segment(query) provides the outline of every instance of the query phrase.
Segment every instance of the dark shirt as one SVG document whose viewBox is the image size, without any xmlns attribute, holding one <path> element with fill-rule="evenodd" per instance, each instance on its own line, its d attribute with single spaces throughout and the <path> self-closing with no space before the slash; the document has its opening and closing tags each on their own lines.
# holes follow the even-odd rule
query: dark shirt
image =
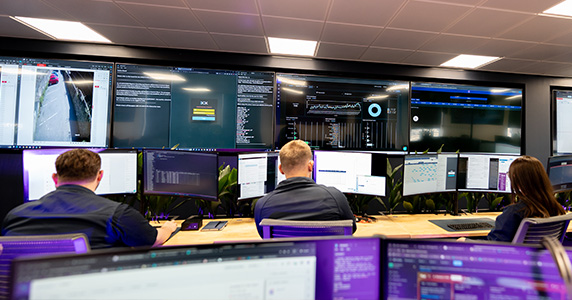
<svg viewBox="0 0 572 300">
<path fill-rule="evenodd" d="M 138 246 L 153 245 L 156 239 L 157 232 L 140 213 L 131 207 L 96 195 L 93 191 L 79 185 L 63 185 L 39 199 L 19 206 L 10 211 L 4 220 L 2 228 L 2 235 L 10 236 L 25 235 L 40 235 L 78 233 L 85 233 L 89 240 L 91 248 L 95 249 L 116 246 Z"/>
<path fill-rule="evenodd" d="M 344 220 L 349 219 L 354 221 L 353 226 L 353 232 L 357 229 L 355 219 L 345 196 L 338 190 L 334 188 L 316 184 L 311 178 L 303 177 L 291 177 L 279 183 L 275 190 L 269 193 L 257 201 L 254 211 L 256 225 L 260 236 L 263 237 L 262 228 L 259 224 L 261 220 L 267 218 L 289 220 Z"/>
<path fill-rule="evenodd" d="M 514 204 L 505 207 L 501 215 L 497 216 L 495 223 L 495 227 L 490 231 L 487 237 L 488 240 L 499 241 L 503 241 L 510 242 L 512 241 L 521 222 L 524 218 L 523 209 L 526 205 L 522 202 L 518 202 Z"/>
</svg>

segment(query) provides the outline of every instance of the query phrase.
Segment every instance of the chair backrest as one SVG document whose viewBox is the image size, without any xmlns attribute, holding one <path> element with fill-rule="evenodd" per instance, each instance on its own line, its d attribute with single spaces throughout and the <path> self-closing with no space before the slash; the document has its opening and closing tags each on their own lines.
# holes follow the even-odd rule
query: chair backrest
<svg viewBox="0 0 572 300">
<path fill-rule="evenodd" d="M 289 220 L 267 219 L 263 219 L 259 225 L 263 227 L 263 238 L 266 239 L 270 238 L 289 237 L 323 236 L 336 235 L 352 235 L 353 231 L 353 220 L 321 221 L 299 221 Z"/>
<path fill-rule="evenodd" d="M 0 237 L 0 244 L 2 248 L 0 255 L 0 299 L 6 299 L 8 298 L 12 260 L 17 257 L 53 254 L 74 253 L 85 253 L 91 250 L 90 248 L 87 236 L 81 232 L 76 234 L 50 235 L 18 236 L 4 236 Z"/>
<path fill-rule="evenodd" d="M 511 243 L 539 244 L 543 237 L 550 237 L 562 242 L 565 236 L 569 223 L 572 218 L 572 213 L 563 215 L 546 218 L 527 218 L 523 219 Z"/>
</svg>

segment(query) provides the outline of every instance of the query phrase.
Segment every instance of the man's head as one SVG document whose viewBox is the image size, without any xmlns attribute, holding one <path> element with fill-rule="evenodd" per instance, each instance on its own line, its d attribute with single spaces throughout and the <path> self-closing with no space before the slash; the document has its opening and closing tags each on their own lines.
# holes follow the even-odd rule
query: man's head
<svg viewBox="0 0 572 300">
<path fill-rule="evenodd" d="M 101 159 L 98 154 L 86 149 L 75 149 L 64 152 L 56 158 L 56 172 L 52 176 L 56 185 L 57 186 L 65 184 L 76 184 L 85 186 L 89 188 L 93 186 L 92 190 L 95 190 L 104 172 L 100 170 L 101 164 Z"/>
<path fill-rule="evenodd" d="M 280 158 L 280 170 L 287 178 L 294 177 L 311 177 L 312 171 L 313 169 L 312 152 L 309 146 L 304 141 L 298 140 L 293 140 L 284 145 L 281 149 L 279 154 Z"/>
</svg>

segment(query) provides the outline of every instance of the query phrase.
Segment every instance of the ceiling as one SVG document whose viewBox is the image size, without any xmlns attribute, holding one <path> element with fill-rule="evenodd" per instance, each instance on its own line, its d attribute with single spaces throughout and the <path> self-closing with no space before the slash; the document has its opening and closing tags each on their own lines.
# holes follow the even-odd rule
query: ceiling
<svg viewBox="0 0 572 300">
<path fill-rule="evenodd" d="M 514 73 L 572 77 L 572 19 L 548 17 L 538 14 L 563 0 L 302 0 L 29 0 L 0 0 L 0 36 L 40 39 L 49 38 L 9 18 L 13 16 L 38 17 L 82 22 L 117 44 L 258 54 L 269 55 L 266 36 L 319 41 L 317 57 L 328 59 L 390 63 L 424 66 L 437 66 L 461 53 L 504 57 L 480 69 Z"/>
</svg>

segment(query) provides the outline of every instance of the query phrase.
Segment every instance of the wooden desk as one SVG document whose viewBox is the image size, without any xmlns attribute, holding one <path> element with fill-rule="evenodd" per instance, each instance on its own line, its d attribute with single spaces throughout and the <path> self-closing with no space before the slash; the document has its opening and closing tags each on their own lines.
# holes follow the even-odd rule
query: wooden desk
<svg viewBox="0 0 572 300">
<path fill-rule="evenodd" d="M 357 223 L 358 228 L 354 235 L 360 237 L 379 235 L 383 235 L 394 238 L 446 238 L 485 236 L 489 230 L 471 231 L 463 231 L 449 232 L 428 221 L 430 220 L 443 219 L 478 218 L 490 218 L 494 220 L 501 212 L 491 212 L 489 213 L 481 213 L 469 215 L 455 216 L 439 214 L 396 215 L 376 216 L 377 222 L 373 223 Z M 253 218 L 235 218 L 233 219 L 216 219 L 216 221 L 229 221 L 228 225 L 222 231 L 181 231 L 164 244 L 168 245 L 207 244 L 218 242 L 256 241 L 261 240 L 256 228 Z M 213 220 L 205 219 L 203 225 Z M 156 226 L 156 221 L 152 223 Z"/>
</svg>

